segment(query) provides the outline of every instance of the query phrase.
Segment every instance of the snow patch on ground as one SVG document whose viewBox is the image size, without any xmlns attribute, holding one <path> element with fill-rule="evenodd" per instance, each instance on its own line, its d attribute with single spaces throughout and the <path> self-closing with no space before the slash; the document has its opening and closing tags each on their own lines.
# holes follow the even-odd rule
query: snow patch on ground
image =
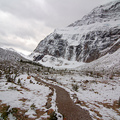
<svg viewBox="0 0 120 120">
<path fill-rule="evenodd" d="M 79 66 L 85 64 L 83 62 L 71 61 L 69 61 L 65 59 L 61 58 L 57 58 L 49 55 L 45 55 L 42 59 L 42 60 L 39 61 L 39 63 L 47 67 L 52 67 L 58 69 L 72 68 L 75 68 Z"/>
<path fill-rule="evenodd" d="M 46 111 L 45 105 L 47 101 L 47 97 L 51 91 L 48 87 L 42 84 L 37 83 L 33 77 L 32 77 L 29 79 L 27 79 L 28 75 L 26 74 L 22 75 L 20 75 L 20 76 L 16 78 L 16 84 L 13 83 L 8 82 L 4 79 L 1 79 L 0 82 L 0 100 L 2 100 L 2 105 L 3 103 L 9 105 L 10 105 L 11 108 L 18 108 L 28 111 L 24 114 L 29 116 L 29 118 L 36 118 L 36 114 L 35 110 L 38 109 L 40 109 L 42 111 Z M 52 101 L 55 102 L 56 96 L 53 96 L 54 98 L 55 99 Z M 20 81 L 19 85 L 17 84 L 18 82 L 19 79 Z M 32 105 L 34 105 L 34 107 L 32 110 Z M 53 109 L 55 109 L 55 105 L 54 107 L 53 105 Z M 52 104 L 54 105 L 56 103 L 54 103 Z M 11 118 L 10 120 L 12 120 Z"/>
</svg>

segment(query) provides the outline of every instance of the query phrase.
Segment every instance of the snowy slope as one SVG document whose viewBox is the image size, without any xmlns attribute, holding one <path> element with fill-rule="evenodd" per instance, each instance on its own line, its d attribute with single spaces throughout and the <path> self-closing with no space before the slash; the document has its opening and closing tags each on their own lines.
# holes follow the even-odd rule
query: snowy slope
<svg viewBox="0 0 120 120">
<path fill-rule="evenodd" d="M 109 53 L 102 57 L 92 62 L 88 63 L 79 62 L 72 60 L 74 61 L 69 61 L 65 59 L 61 58 L 57 58 L 49 55 L 45 55 L 39 62 L 41 64 L 47 67 L 52 67 L 58 69 L 67 69 L 65 68 L 70 69 L 84 71 L 96 71 L 100 72 L 104 74 L 108 74 L 107 73 L 109 74 L 113 72 L 119 73 L 120 69 L 120 49 L 117 50 L 117 51 L 111 54 L 109 54 Z"/>
<path fill-rule="evenodd" d="M 109 54 L 109 53 L 102 57 L 97 60 L 93 61 L 94 62 L 84 64 L 84 65 L 77 68 L 78 69 L 84 71 L 89 71 L 87 70 L 92 71 L 97 71 L 108 74 L 117 73 L 119 74 L 120 72 L 119 73 L 120 69 L 120 49 L 117 50 L 117 51 L 112 54 Z"/>
<path fill-rule="evenodd" d="M 64 69 L 66 68 L 70 69 L 75 68 L 84 64 L 86 63 L 74 61 L 69 61 L 65 59 L 61 58 L 57 58 L 49 55 L 45 55 L 42 59 L 42 60 L 38 62 L 43 65 L 43 66 L 56 68 L 57 69 Z"/>
</svg>

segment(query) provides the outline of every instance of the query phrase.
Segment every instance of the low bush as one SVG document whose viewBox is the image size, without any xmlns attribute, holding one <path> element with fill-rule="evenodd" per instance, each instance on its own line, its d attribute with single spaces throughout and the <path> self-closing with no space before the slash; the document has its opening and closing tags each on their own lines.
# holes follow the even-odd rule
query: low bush
<svg viewBox="0 0 120 120">
<path fill-rule="evenodd" d="M 48 120 L 58 120 L 57 116 L 56 118 L 57 114 L 54 112 L 53 111 L 50 115 L 50 119 L 49 117 Z"/>
<path fill-rule="evenodd" d="M 1 111 L 2 115 L 1 113 L 1 117 L 4 119 L 2 120 L 8 120 L 9 110 L 10 106 L 5 106 L 7 107 L 3 107 L 3 109 Z"/>
<path fill-rule="evenodd" d="M 79 86 L 76 84 L 72 84 L 72 89 L 78 92 Z"/>
<path fill-rule="evenodd" d="M 36 107 L 34 103 L 30 106 L 31 110 L 35 110 Z"/>
</svg>

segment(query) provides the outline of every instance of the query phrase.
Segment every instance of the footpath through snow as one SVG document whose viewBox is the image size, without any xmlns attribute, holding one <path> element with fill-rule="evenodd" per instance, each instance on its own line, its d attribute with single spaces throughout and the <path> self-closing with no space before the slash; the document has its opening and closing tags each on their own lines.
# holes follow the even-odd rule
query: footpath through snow
<svg viewBox="0 0 120 120">
<path fill-rule="evenodd" d="M 92 118 L 90 116 L 89 112 L 84 109 L 83 109 L 76 105 L 75 104 L 71 99 L 69 93 L 67 91 L 60 87 L 56 85 L 54 85 L 44 82 L 39 78 L 36 77 L 36 81 L 43 83 L 47 85 L 56 89 L 56 103 L 58 108 L 58 112 L 60 112 L 66 119 L 67 120 L 92 120 Z"/>
</svg>

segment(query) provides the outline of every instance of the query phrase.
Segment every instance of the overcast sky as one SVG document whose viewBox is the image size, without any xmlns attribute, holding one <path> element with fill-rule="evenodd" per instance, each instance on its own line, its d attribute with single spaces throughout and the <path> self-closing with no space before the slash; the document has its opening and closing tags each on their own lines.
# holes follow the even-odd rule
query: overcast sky
<svg viewBox="0 0 120 120">
<path fill-rule="evenodd" d="M 58 28 L 65 27 L 77 20 L 81 19 L 84 15 L 88 13 L 95 7 L 111 1 L 114 1 L 112 0 L 0 0 L 0 47 L 14 48 L 16 50 L 25 54 L 29 54 L 35 49 L 39 42 L 43 39 L 49 34 L 54 31 L 55 28 Z"/>
</svg>

